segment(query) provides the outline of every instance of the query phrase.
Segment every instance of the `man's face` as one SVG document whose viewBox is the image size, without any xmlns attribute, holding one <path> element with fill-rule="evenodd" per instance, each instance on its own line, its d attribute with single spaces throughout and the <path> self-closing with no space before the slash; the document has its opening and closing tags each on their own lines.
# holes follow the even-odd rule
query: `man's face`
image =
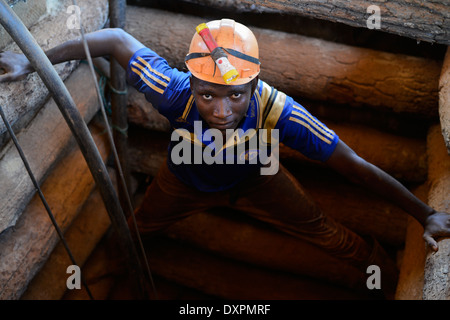
<svg viewBox="0 0 450 320">
<path fill-rule="evenodd" d="M 242 85 L 220 85 L 204 81 L 191 76 L 191 87 L 198 110 L 202 118 L 206 121 L 210 128 L 219 129 L 224 135 L 226 129 L 236 129 L 238 125 L 245 115 L 249 106 L 249 103 L 257 84 L 257 79 Z"/>
</svg>

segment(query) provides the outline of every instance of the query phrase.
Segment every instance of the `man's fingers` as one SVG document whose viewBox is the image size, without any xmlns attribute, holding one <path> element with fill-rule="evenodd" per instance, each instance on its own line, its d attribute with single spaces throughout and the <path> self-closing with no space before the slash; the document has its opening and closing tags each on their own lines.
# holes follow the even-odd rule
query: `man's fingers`
<svg viewBox="0 0 450 320">
<path fill-rule="evenodd" d="M 27 74 L 19 74 L 19 73 L 15 71 L 13 72 L 7 72 L 3 74 L 0 71 L 0 83 L 5 82 L 9 82 L 22 80 L 26 78 Z"/>
<path fill-rule="evenodd" d="M 13 70 L 9 70 L 9 69 L 6 65 L 2 64 L 1 58 L 0 60 L 0 82 L 3 82 L 11 80 L 11 71 Z"/>
<path fill-rule="evenodd" d="M 0 53 L 0 69 L 2 69 L 7 68 L 8 64 L 4 61 L 2 53 Z"/>
<path fill-rule="evenodd" d="M 437 252 L 438 250 L 438 245 L 434 238 L 428 234 L 426 232 L 423 236 L 424 239 L 427 244 L 427 245 L 431 247 L 433 251 Z"/>
<path fill-rule="evenodd" d="M 4 73 L 6 74 L 0 74 L 0 83 L 2 82 L 6 82 L 11 80 L 11 75 L 8 73 Z"/>
</svg>

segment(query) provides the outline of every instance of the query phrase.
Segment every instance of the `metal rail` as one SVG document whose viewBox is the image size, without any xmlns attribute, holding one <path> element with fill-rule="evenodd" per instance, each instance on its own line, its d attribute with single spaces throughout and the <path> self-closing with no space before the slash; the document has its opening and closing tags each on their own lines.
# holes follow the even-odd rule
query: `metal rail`
<svg viewBox="0 0 450 320">
<path fill-rule="evenodd" d="M 50 61 L 23 23 L 4 0 L 0 0 L 0 23 L 14 40 L 32 65 L 53 97 L 58 107 L 76 140 L 99 190 L 115 231 L 116 231 L 120 241 L 121 248 L 126 259 L 130 274 L 138 281 L 137 286 L 141 293 L 143 298 L 148 296 L 145 286 L 145 278 L 138 254 L 131 236 L 126 219 L 104 163 L 92 137 L 70 94 Z"/>
</svg>

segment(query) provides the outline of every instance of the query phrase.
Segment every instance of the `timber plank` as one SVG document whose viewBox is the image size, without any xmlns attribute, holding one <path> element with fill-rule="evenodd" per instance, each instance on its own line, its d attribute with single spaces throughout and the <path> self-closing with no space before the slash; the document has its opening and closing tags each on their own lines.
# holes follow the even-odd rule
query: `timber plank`
<svg viewBox="0 0 450 320">
<path fill-rule="evenodd" d="M 261 67 L 260 78 L 281 91 L 291 96 L 331 102 L 361 108 L 366 107 L 422 115 L 428 117 L 436 117 L 438 113 L 438 83 L 442 62 L 434 60 L 350 46 L 284 32 L 251 27 L 259 43 Z M 141 7 L 128 6 L 126 31 L 167 60 L 170 66 L 185 70 L 184 58 L 187 53 L 196 26 L 205 20 L 201 18 Z M 166 21 L 167 28 L 160 28 L 160 21 Z"/>
<path fill-rule="evenodd" d="M 38 113 L 28 127 L 17 134 L 17 138 L 23 150 L 37 181 L 42 181 L 55 161 L 64 155 L 65 148 L 71 138 L 71 132 L 53 99 L 50 99 Z M 0 233 L 6 229 L 13 226 L 23 210 L 34 194 L 35 190 L 12 141 L 10 141 L 0 152 L 0 195 L 0 229 Z M 98 110 L 98 98 L 93 84 L 93 80 L 87 65 L 81 65 L 65 83 L 85 121 L 89 122 Z"/>
<path fill-rule="evenodd" d="M 378 1 L 369 2 L 361 0 L 343 1 L 324 1 L 314 0 L 302 1 L 280 0 L 231 0 L 225 1 L 203 0 L 183 0 L 180 2 L 188 2 L 202 5 L 212 8 L 230 11 L 234 10 L 240 12 L 252 12 L 275 11 L 281 14 L 290 14 L 341 23 L 355 27 L 367 28 L 367 21 L 374 12 L 367 9 L 371 5 L 376 5 L 380 10 L 380 31 L 399 35 L 421 41 L 425 41 L 433 43 L 450 44 L 450 4 L 445 0 L 426 1 L 412 0 Z"/>
<path fill-rule="evenodd" d="M 65 238 L 69 247 L 76 258 L 80 268 L 82 268 L 88 258 L 112 224 L 105 208 L 99 190 L 95 189 L 83 205 L 81 211 L 70 225 L 65 233 Z M 33 279 L 28 286 L 26 291 L 21 297 L 22 300 L 60 300 L 63 296 L 67 289 L 66 280 L 71 275 L 66 273 L 67 267 L 72 263 L 63 245 L 59 242 L 40 271 Z M 115 183 L 115 177 L 114 172 L 110 170 L 111 180 Z"/>
<path fill-rule="evenodd" d="M 429 179 L 430 189 L 428 196 L 428 204 L 437 211 L 450 212 L 450 198 L 449 194 L 450 186 L 450 157 L 447 152 L 443 138 L 440 132 L 440 126 L 435 124 L 430 130 L 428 138 Z M 424 300 L 450 300 L 450 238 L 443 238 L 438 242 L 439 248 L 438 252 L 427 251 L 425 266 L 423 297 Z"/>
<path fill-rule="evenodd" d="M 450 50 L 448 46 L 442 69 L 439 84 L 439 114 L 442 134 L 446 145 L 448 154 L 450 154 Z"/>
<path fill-rule="evenodd" d="M 199 249 L 181 244 L 176 241 L 161 238 L 147 243 L 146 247 L 150 264 L 154 273 L 168 280 L 190 288 L 194 288 L 207 294 L 224 299 L 231 299 L 264 300 L 268 299 L 277 300 L 306 300 L 311 299 L 318 300 L 337 299 L 341 300 L 350 299 L 367 299 L 368 295 L 361 295 L 344 288 L 330 284 L 324 281 L 315 280 L 307 277 L 296 276 L 288 273 L 279 272 L 211 254 Z"/>
<path fill-rule="evenodd" d="M 39 197 L 35 194 L 14 227 L 9 229 L 0 235 L 0 300 L 14 300 L 19 299 L 31 281 L 47 260 L 59 240 L 58 236 Z M 93 178 L 81 152 L 73 139 L 71 152 L 61 159 L 41 186 L 42 191 L 48 202 L 60 228 L 64 232 L 79 212 L 83 203 L 85 202 L 95 185 Z M 102 157 L 106 159 L 109 147 L 105 136 L 101 134 L 101 128 L 92 128 L 93 136 Z"/>
<path fill-rule="evenodd" d="M 266 225 L 245 217 L 245 214 L 233 213 L 226 210 L 216 210 L 207 213 L 203 212 L 191 216 L 176 223 L 167 229 L 165 233 L 171 239 L 183 241 L 212 254 L 218 255 L 249 263 L 257 266 L 322 280 L 356 290 L 363 290 L 365 286 L 365 281 L 362 271 L 343 261 L 331 256 L 315 246 L 293 237 L 272 229 Z"/>
<path fill-rule="evenodd" d="M 24 79 L 19 81 L 4 83 L 0 86 L 0 103 L 4 110 L 6 115 L 12 124 L 18 123 L 19 127 L 23 127 L 27 123 L 21 123 L 20 119 L 29 113 L 33 114 L 45 103 L 49 96 L 48 90 L 36 72 L 30 74 Z M 80 36 L 80 31 L 76 29 L 69 29 L 67 26 L 67 21 L 70 16 L 67 12 L 67 8 L 74 3 L 70 0 L 65 0 L 54 2 L 50 13 L 30 28 L 30 32 L 33 36 L 38 44 L 44 51 L 52 48 L 70 39 L 76 38 Z M 78 2 L 82 13 L 82 23 L 86 33 L 103 28 L 107 20 L 108 6 L 108 0 L 86 0 Z M 55 69 L 64 81 L 78 65 L 78 61 L 69 61 L 55 65 Z M 12 43 L 2 50 L 6 51 L 22 52 L 16 44 Z M 0 124 L 0 135 L 7 130 L 2 122 Z"/>
</svg>

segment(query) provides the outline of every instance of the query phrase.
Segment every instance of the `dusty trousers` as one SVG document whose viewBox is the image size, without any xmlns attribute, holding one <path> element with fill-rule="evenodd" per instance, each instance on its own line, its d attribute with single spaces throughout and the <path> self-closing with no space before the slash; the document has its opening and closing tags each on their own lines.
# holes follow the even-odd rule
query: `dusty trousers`
<svg viewBox="0 0 450 320">
<path fill-rule="evenodd" d="M 213 207 L 230 207 L 267 223 L 286 233 L 311 243 L 323 249 L 332 255 L 345 260 L 361 268 L 374 262 L 377 249 L 371 242 L 370 244 L 357 234 L 337 222 L 331 217 L 324 215 L 297 180 L 281 164 L 278 173 L 270 176 L 258 175 L 250 178 L 229 190 L 217 192 L 201 192 L 182 183 L 169 169 L 165 162 L 149 187 L 141 204 L 135 213 L 136 220 L 140 234 L 145 237 L 158 233 L 173 223 L 197 212 L 201 212 Z M 130 230 L 132 222 L 129 218 Z"/>
</svg>

